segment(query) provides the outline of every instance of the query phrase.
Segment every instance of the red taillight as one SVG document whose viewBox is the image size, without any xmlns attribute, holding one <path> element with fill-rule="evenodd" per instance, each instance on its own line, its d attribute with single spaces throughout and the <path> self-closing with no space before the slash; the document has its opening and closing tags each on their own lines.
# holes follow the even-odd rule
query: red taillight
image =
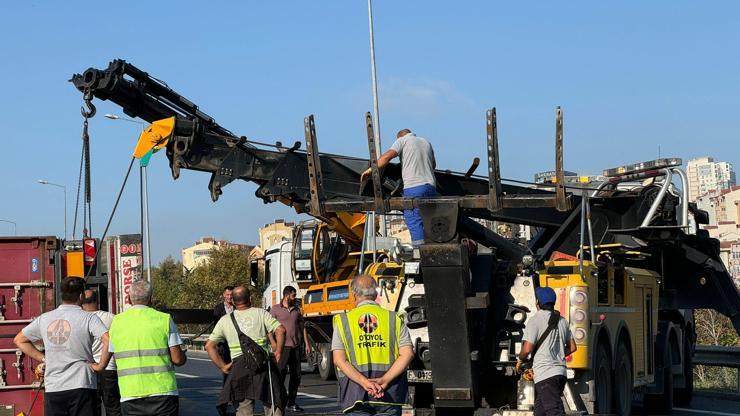
<svg viewBox="0 0 740 416">
<path fill-rule="evenodd" d="M 565 357 L 566 362 L 571 362 L 572 360 L 572 354 L 569 355 Z"/>
<path fill-rule="evenodd" d="M 96 252 L 96 240 L 92 238 L 84 238 L 83 242 L 84 262 L 85 266 L 91 266 L 95 264 Z"/>
</svg>

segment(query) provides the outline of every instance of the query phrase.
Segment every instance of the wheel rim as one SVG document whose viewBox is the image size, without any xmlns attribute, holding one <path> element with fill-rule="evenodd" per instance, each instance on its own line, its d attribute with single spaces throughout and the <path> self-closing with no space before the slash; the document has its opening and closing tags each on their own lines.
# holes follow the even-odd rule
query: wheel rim
<svg viewBox="0 0 740 416">
<path fill-rule="evenodd" d="M 322 369 L 325 370 L 328 368 L 328 356 L 327 358 L 326 350 L 323 348 L 322 347 L 320 357 L 321 359 L 319 364 Z"/>
</svg>

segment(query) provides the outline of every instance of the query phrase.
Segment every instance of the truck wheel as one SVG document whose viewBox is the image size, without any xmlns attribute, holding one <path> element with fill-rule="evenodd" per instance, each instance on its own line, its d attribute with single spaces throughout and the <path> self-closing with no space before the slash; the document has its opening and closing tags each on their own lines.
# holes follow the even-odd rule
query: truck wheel
<svg viewBox="0 0 740 416">
<path fill-rule="evenodd" d="M 595 366 L 594 367 L 595 371 L 594 376 L 596 393 L 595 410 L 595 414 L 609 414 L 613 413 L 612 408 L 613 397 L 612 399 L 613 384 L 611 364 L 611 360 L 606 348 L 600 344 L 597 349 Z"/>
<path fill-rule="evenodd" d="M 318 364 L 318 368 L 319 374 L 321 379 L 325 381 L 334 380 L 336 377 L 332 355 L 331 351 L 330 344 L 326 343 L 319 343 L 318 346 L 318 352 L 320 355 L 320 360 Z"/>
<path fill-rule="evenodd" d="M 632 364 L 628 350 L 624 343 L 620 342 L 617 351 L 615 370 L 615 382 L 614 409 L 617 415 L 624 416 L 631 416 L 633 383 Z"/>
<path fill-rule="evenodd" d="M 687 406 L 691 403 L 693 395 L 694 385 L 693 360 L 692 347 L 689 337 L 684 337 L 684 347 L 683 368 L 685 380 L 685 387 L 681 388 L 676 388 L 674 391 L 674 404 L 681 406 Z"/>
<path fill-rule="evenodd" d="M 409 386 L 409 390 L 407 404 L 411 405 L 415 409 L 431 409 L 433 405 L 433 399 L 432 384 L 421 384 Z"/>
<path fill-rule="evenodd" d="M 673 394 L 673 384 L 672 361 L 672 357 L 670 347 L 667 349 L 662 361 L 663 369 L 663 394 L 646 394 L 644 406 L 647 414 L 654 415 L 667 415 L 672 413 L 673 403 L 674 399 Z"/>
</svg>

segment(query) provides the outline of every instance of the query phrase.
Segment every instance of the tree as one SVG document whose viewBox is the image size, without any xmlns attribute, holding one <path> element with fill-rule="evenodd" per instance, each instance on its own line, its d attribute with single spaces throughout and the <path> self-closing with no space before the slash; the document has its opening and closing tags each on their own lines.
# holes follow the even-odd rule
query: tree
<svg viewBox="0 0 740 416">
<path fill-rule="evenodd" d="M 179 304 L 178 297 L 185 282 L 182 263 L 174 260 L 170 255 L 157 266 L 152 269 L 153 298 L 152 303 L 155 308 L 174 308 Z"/>
<path fill-rule="evenodd" d="M 735 347 L 740 346 L 740 339 L 737 334 L 729 319 L 720 313 L 710 309 L 700 309 L 695 311 L 695 320 L 698 345 L 725 346 Z M 696 366 L 694 371 L 699 387 L 713 389 L 735 389 L 737 377 L 736 373 L 737 369 L 703 366 Z"/>
<path fill-rule="evenodd" d="M 185 280 L 185 285 L 178 298 L 179 307 L 188 308 L 211 308 L 220 301 L 225 286 L 250 285 L 250 261 L 247 253 L 235 248 L 222 247 L 213 250 L 207 263 L 195 268 Z"/>
</svg>

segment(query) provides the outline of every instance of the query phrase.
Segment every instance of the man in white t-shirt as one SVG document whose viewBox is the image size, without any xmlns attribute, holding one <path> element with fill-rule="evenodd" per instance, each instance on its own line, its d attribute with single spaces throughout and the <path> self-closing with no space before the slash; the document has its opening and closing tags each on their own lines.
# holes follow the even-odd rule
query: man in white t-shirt
<svg viewBox="0 0 740 416">
<path fill-rule="evenodd" d="M 379 169 L 383 168 L 394 158 L 399 157 L 401 162 L 404 198 L 429 198 L 437 195 L 435 174 L 436 162 L 433 149 L 429 141 L 422 137 L 418 137 L 408 129 L 402 129 L 397 134 L 397 138 L 389 150 L 379 157 L 377 163 Z M 412 243 L 415 247 L 424 243 L 424 229 L 421 215 L 418 208 L 404 210 L 404 219 L 411 235 Z M 371 172 L 370 167 L 361 174 L 361 180 Z"/>
<path fill-rule="evenodd" d="M 49 416 L 62 415 L 93 416 L 97 414 L 95 409 L 97 382 L 96 371 L 101 371 L 111 355 L 107 352 L 108 342 L 108 330 L 97 316 L 83 311 L 79 305 L 85 286 L 84 279 L 77 277 L 64 277 L 59 286 L 62 302 L 58 308 L 40 315 L 15 336 L 14 342 L 23 354 L 40 363 L 45 363 L 44 380 L 45 388 L 44 415 Z M 103 350 L 101 361 L 96 364 L 89 364 L 93 361 L 92 344 L 94 338 L 101 339 Z M 43 353 L 33 344 L 42 340 L 44 347 Z"/>
<path fill-rule="evenodd" d="M 98 393 L 104 407 L 106 416 L 121 416 L 120 401 L 120 395 L 115 361 L 112 357 L 104 371 L 98 374 Z M 98 292 L 89 289 L 84 292 L 82 303 L 82 310 L 95 314 L 103 323 L 105 327 L 109 329 L 115 315 L 107 311 L 99 310 L 99 301 Z M 99 363 L 102 353 L 103 346 L 100 339 L 96 338 L 93 342 L 92 348 L 95 361 Z"/>
</svg>

